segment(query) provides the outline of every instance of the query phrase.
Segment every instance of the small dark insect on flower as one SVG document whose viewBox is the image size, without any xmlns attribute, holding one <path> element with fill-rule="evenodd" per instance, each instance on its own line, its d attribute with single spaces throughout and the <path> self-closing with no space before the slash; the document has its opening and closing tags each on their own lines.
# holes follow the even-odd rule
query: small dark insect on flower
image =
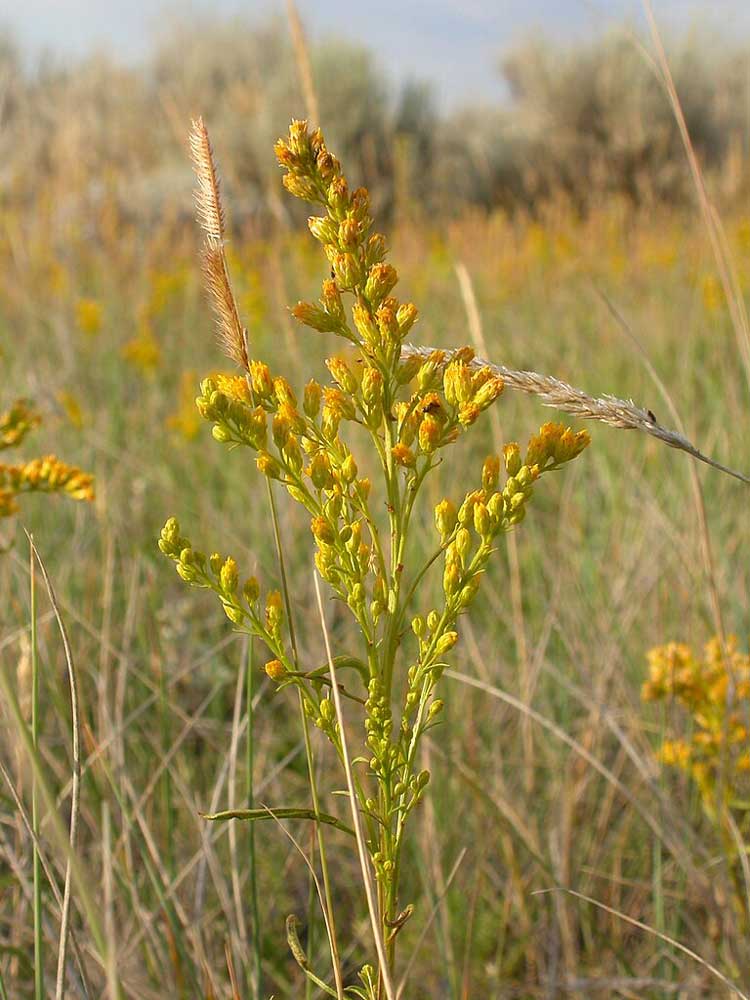
<svg viewBox="0 0 750 1000">
<path fill-rule="evenodd" d="M 655 415 L 652 410 L 648 409 L 647 412 L 648 416 L 652 423 L 658 423 L 657 419 Z"/>
</svg>

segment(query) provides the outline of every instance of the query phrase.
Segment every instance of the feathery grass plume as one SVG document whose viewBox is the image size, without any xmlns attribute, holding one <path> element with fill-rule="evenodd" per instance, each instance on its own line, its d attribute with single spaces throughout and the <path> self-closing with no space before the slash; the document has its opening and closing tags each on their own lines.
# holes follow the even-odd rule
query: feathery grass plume
<svg viewBox="0 0 750 1000">
<path fill-rule="evenodd" d="M 216 318 L 219 342 L 226 355 L 247 371 L 248 363 L 244 330 L 241 322 L 235 297 L 232 291 L 224 246 L 225 234 L 225 219 L 220 190 L 220 183 L 209 136 L 201 117 L 194 121 L 188 140 L 197 180 L 195 195 L 198 221 L 205 234 L 205 240 L 202 250 L 202 263 L 206 290 Z"/>
<path fill-rule="evenodd" d="M 750 483 L 750 476 L 732 469 L 705 455 L 682 435 L 659 424 L 650 412 L 639 407 L 631 400 L 624 400 L 609 394 L 594 397 L 554 377 L 530 371 L 517 370 L 476 357 L 470 362 L 473 369 L 487 367 L 503 379 L 505 386 L 538 397 L 542 403 L 583 419 L 595 420 L 619 429 L 633 429 L 645 432 L 668 446 L 685 452 L 705 464 L 746 483 Z M 451 361 L 454 352 L 405 343 L 402 348 L 403 360 L 421 359 L 426 362 L 433 358 L 438 367 L 444 367 Z"/>
</svg>

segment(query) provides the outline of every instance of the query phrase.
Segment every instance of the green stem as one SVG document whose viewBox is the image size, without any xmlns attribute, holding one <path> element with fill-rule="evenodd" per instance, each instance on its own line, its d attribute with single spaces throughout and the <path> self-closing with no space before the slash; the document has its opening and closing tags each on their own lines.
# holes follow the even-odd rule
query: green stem
<svg viewBox="0 0 750 1000">
<path fill-rule="evenodd" d="M 320 825 L 316 825 L 317 840 L 323 880 L 324 894 L 330 932 L 330 942 L 333 971 L 338 1000 L 344 1000 L 343 985 L 341 973 L 332 900 L 331 886 L 323 833 Z M 299 670 L 299 660 L 293 616 L 280 531 L 278 515 L 270 481 L 267 479 L 267 491 L 279 567 L 282 594 L 284 599 L 290 639 L 295 667 Z M 304 709 L 304 701 L 302 693 L 298 687 L 298 699 L 300 718 L 304 736 L 304 740 L 312 805 L 316 815 L 320 812 L 313 753 L 310 738 L 307 716 Z M 311 919 L 308 926 L 312 926 Z"/>
<path fill-rule="evenodd" d="M 248 853 L 251 907 L 251 917 L 253 941 L 253 964 L 248 975 L 248 989 L 254 1000 L 260 1000 L 262 987 L 260 924 L 257 877 L 255 834 L 254 824 L 250 824 L 248 831 Z M 254 645 L 252 637 L 248 637 L 248 644 L 246 660 L 246 700 L 247 722 L 246 753 L 246 800 L 248 809 L 254 808 L 254 709 L 253 705 L 254 687 Z"/>
<path fill-rule="evenodd" d="M 33 857 L 33 921 L 34 943 L 34 1000 L 44 1000 L 44 985 L 42 917 L 41 860 L 36 844 L 39 838 L 40 824 L 37 778 L 35 772 L 32 775 L 32 825 L 35 841 Z M 33 548 L 33 539 L 30 539 L 30 607 L 32 688 L 31 697 L 31 736 L 34 753 L 38 756 L 39 752 L 39 678 L 37 624 L 35 562 Z"/>
</svg>

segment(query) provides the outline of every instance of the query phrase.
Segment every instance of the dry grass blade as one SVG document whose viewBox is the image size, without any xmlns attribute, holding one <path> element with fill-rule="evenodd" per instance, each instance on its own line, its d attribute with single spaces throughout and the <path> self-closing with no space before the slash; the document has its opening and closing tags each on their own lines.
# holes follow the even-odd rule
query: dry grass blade
<svg viewBox="0 0 750 1000">
<path fill-rule="evenodd" d="M 81 772 L 79 699 L 77 675 L 67 632 L 48 573 L 31 536 L 27 533 L 30 545 L 41 571 L 49 598 L 61 636 L 68 674 L 71 705 L 72 755 L 71 809 L 70 813 L 69 836 L 70 851 L 67 858 L 61 916 L 57 971 L 56 976 L 56 1000 L 62 1000 L 64 993 L 65 968 L 70 925 L 71 890 L 72 884 L 72 859 L 76 848 L 80 806 L 80 790 Z"/>
<path fill-rule="evenodd" d="M 235 298 L 231 286 L 224 248 L 225 228 L 225 217 L 221 200 L 219 179 L 212 148 L 208 134 L 202 119 L 198 118 L 193 124 L 189 137 L 189 144 L 197 180 L 195 198 L 198 221 L 206 236 L 202 251 L 202 266 L 206 290 L 217 321 L 218 339 L 223 351 L 238 364 L 247 370 L 248 362 L 244 332 Z"/>
<path fill-rule="evenodd" d="M 750 998 L 728 979 L 721 971 L 684 944 L 646 924 L 593 898 L 569 888 L 561 887 L 560 888 L 536 890 L 533 895 L 556 892 L 564 893 L 586 902 L 654 936 L 680 951 L 698 963 L 726 986 L 732 994 L 744 1000 L 750 1000 Z"/>
<path fill-rule="evenodd" d="M 502 378 L 507 387 L 538 397 L 544 405 L 554 407 L 579 418 L 595 420 L 620 429 L 632 429 L 645 432 L 668 446 L 685 452 L 700 461 L 745 483 L 750 483 L 750 476 L 734 470 L 701 453 L 692 443 L 679 433 L 663 427 L 647 411 L 639 407 L 631 400 L 624 400 L 608 394 L 598 397 L 594 397 L 554 377 L 533 372 L 513 369 L 476 357 L 471 364 L 475 368 L 486 366 Z M 420 357 L 426 360 L 439 349 L 404 343 L 402 350 L 402 358 Z M 457 351 L 444 351 L 446 365 Z"/>
<path fill-rule="evenodd" d="M 300 83 L 304 98 L 307 115 L 309 121 L 316 124 L 320 124 L 319 106 L 315 89 L 309 52 L 302 23 L 294 0 L 287 0 L 287 13 Z"/>
</svg>

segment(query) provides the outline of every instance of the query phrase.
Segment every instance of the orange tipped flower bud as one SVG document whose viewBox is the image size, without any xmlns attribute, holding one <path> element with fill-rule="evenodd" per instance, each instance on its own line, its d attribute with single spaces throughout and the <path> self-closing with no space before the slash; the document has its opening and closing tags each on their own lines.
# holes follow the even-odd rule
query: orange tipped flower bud
<svg viewBox="0 0 750 1000">
<path fill-rule="evenodd" d="M 322 308 L 312 303 L 304 301 L 299 301 L 291 310 L 293 317 L 299 322 L 319 332 L 330 332 L 337 330 L 338 322 L 332 317 Z"/>
<path fill-rule="evenodd" d="M 521 468 L 522 463 L 520 449 L 517 443 L 513 442 L 505 445 L 503 449 L 506 471 L 509 476 L 515 476 Z"/>
<path fill-rule="evenodd" d="M 256 396 L 260 400 L 268 399 L 273 393 L 273 381 L 268 367 L 265 363 L 252 360 L 249 365 L 250 371 L 250 378 L 253 391 Z"/>
<path fill-rule="evenodd" d="M 349 394 L 353 394 L 357 388 L 357 381 L 346 361 L 342 358 L 336 356 L 326 359 L 326 364 L 333 377 L 342 389 Z"/>
<path fill-rule="evenodd" d="M 449 499 L 444 499 L 435 507 L 435 520 L 436 526 L 443 542 L 450 536 L 457 522 L 457 514 L 455 506 Z"/>
<path fill-rule="evenodd" d="M 321 302 L 325 310 L 336 322 L 337 326 L 342 325 L 345 319 L 345 314 L 342 299 L 336 283 L 333 279 L 327 279 L 323 282 L 321 294 Z"/>
<path fill-rule="evenodd" d="M 355 325 L 364 342 L 372 346 L 376 345 L 379 341 L 379 333 L 377 325 L 370 309 L 366 303 L 359 301 L 352 307 L 352 313 Z"/>
<path fill-rule="evenodd" d="M 278 659 L 274 659 L 267 662 L 264 668 L 267 675 L 273 680 L 277 682 L 283 680 L 287 673 L 287 671 L 283 664 Z"/>
<path fill-rule="evenodd" d="M 407 468 L 414 468 L 416 461 L 414 454 L 406 444 L 400 442 L 393 447 L 391 451 L 394 459 L 398 465 Z"/>
<path fill-rule="evenodd" d="M 340 287 L 344 289 L 351 289 L 359 283 L 361 276 L 361 268 L 358 260 L 355 254 L 347 252 L 335 254 L 332 263 L 333 271 Z"/>
<path fill-rule="evenodd" d="M 346 180 L 342 175 L 334 178 L 329 187 L 328 192 L 328 200 L 330 208 L 335 218 L 341 220 L 345 217 L 346 211 L 349 206 L 349 195 L 348 186 Z"/>
<path fill-rule="evenodd" d="M 366 244 L 365 253 L 365 264 L 368 269 L 384 260 L 387 252 L 385 237 L 381 234 L 377 233 L 371 236 Z"/>
<path fill-rule="evenodd" d="M 468 402 L 472 395 L 472 385 L 471 374 L 468 366 L 461 361 L 454 360 L 446 367 L 443 378 L 445 399 L 451 406 L 457 406 Z"/>
<path fill-rule="evenodd" d="M 437 641 L 436 651 L 438 655 L 442 655 L 454 647 L 458 639 L 458 633 L 454 631 L 448 631 Z"/>
<path fill-rule="evenodd" d="M 504 381 L 499 377 L 489 379 L 483 384 L 476 393 L 473 400 L 474 403 L 481 411 L 491 405 L 499 396 L 502 392 L 504 387 Z"/>
<path fill-rule="evenodd" d="M 371 267 L 367 277 L 364 293 L 366 298 L 374 308 L 378 307 L 388 295 L 398 281 L 398 275 L 395 269 L 388 263 L 378 263 Z"/>
<path fill-rule="evenodd" d="M 342 464 L 341 471 L 344 481 L 348 484 L 352 483 L 356 478 L 358 470 L 356 463 L 352 455 L 349 453 Z"/>
<path fill-rule="evenodd" d="M 354 487 L 355 491 L 362 501 L 366 501 L 369 496 L 371 489 L 371 482 L 368 477 L 364 477 L 356 480 Z"/>
<path fill-rule="evenodd" d="M 265 611 L 266 623 L 270 631 L 274 633 L 277 633 L 283 620 L 283 606 L 281 593 L 277 590 L 269 592 L 266 599 L 266 607 Z"/>
<path fill-rule="evenodd" d="M 421 360 L 417 354 L 401 362 L 398 366 L 396 372 L 396 380 L 399 385 L 405 385 L 414 379 L 422 366 Z"/>
<path fill-rule="evenodd" d="M 492 455 L 487 457 L 483 465 L 482 474 L 482 486 L 484 490 L 490 493 L 496 489 L 499 479 L 500 461 L 498 455 Z"/>
<path fill-rule="evenodd" d="M 225 594 L 232 595 L 237 592 L 239 578 L 238 569 L 236 562 L 233 558 L 228 557 L 221 568 L 220 573 L 220 585 Z"/>
<path fill-rule="evenodd" d="M 260 589 L 257 578 L 251 575 L 245 582 L 243 588 L 243 596 L 248 605 L 252 605 L 259 599 Z"/>
<path fill-rule="evenodd" d="M 374 368 L 367 368 L 362 377 L 362 390 L 363 400 L 370 409 L 374 408 L 379 409 L 382 400 L 383 386 L 383 379 L 380 371 Z"/>
<path fill-rule="evenodd" d="M 322 388 L 315 380 L 311 380 L 305 385 L 303 400 L 303 408 L 306 415 L 312 419 L 318 415 L 320 408 L 322 396 Z"/>
<path fill-rule="evenodd" d="M 491 518 L 487 507 L 484 503 L 478 502 L 474 508 L 474 526 L 475 530 L 482 538 L 486 538 L 490 534 L 491 528 Z"/>
<path fill-rule="evenodd" d="M 420 449 L 426 454 L 433 454 L 439 445 L 442 432 L 442 426 L 439 420 L 434 416 L 430 414 L 426 414 L 419 425 L 418 437 Z"/>
<path fill-rule="evenodd" d="M 404 303 L 398 308 L 397 315 L 397 321 L 402 338 L 406 335 L 418 319 L 418 311 L 416 307 L 413 303 Z"/>
<path fill-rule="evenodd" d="M 313 236 L 322 244 L 336 244 L 338 237 L 338 229 L 334 221 L 329 216 L 321 217 L 313 216 L 308 219 L 308 226 Z"/>
<path fill-rule="evenodd" d="M 320 490 L 328 490 L 332 488 L 334 483 L 330 460 L 324 452 L 320 451 L 313 457 L 308 468 L 307 472 L 315 487 Z"/>
<path fill-rule="evenodd" d="M 333 545 L 336 540 L 336 533 L 326 518 L 322 517 L 316 517 L 311 522 L 310 529 L 317 541 L 327 545 Z"/>
<path fill-rule="evenodd" d="M 260 472 L 271 479 L 281 479 L 281 468 L 276 460 L 267 452 L 261 450 L 256 459 L 256 465 Z"/>
<path fill-rule="evenodd" d="M 343 250 L 350 251 L 355 250 L 360 240 L 360 224 L 354 219 L 348 218 L 341 222 L 338 228 L 337 238 L 340 246 Z"/>
</svg>

